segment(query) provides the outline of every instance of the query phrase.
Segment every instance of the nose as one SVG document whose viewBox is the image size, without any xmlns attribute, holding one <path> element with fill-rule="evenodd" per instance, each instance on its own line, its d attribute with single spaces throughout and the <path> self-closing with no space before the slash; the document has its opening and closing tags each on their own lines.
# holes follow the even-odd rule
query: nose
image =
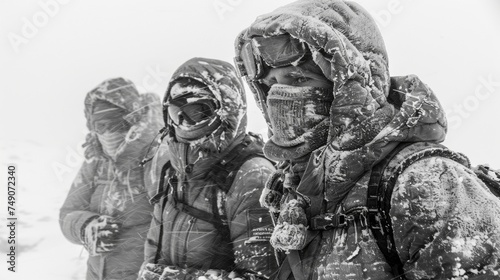
<svg viewBox="0 0 500 280">
<path fill-rule="evenodd" d="M 286 77 L 284 74 L 286 73 L 285 69 L 281 68 L 271 68 L 265 76 L 261 79 L 261 83 L 262 83 L 270 87 L 274 84 L 278 83 L 282 84 L 286 84 L 287 80 L 286 81 Z"/>
</svg>

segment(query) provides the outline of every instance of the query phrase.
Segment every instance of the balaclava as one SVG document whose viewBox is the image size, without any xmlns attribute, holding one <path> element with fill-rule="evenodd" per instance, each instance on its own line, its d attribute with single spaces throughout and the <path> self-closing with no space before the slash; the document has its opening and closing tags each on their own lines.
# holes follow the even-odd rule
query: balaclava
<svg viewBox="0 0 500 280">
<path fill-rule="evenodd" d="M 120 145 L 124 142 L 127 133 L 130 126 L 127 121 L 125 121 L 123 117 L 127 115 L 127 112 L 123 109 L 108 102 L 103 100 L 98 100 L 94 103 L 94 107 L 92 115 L 92 119 L 97 137 L 102 146 L 104 152 L 113 159 L 116 159 L 116 154 Z M 96 122 L 101 122 L 99 123 L 105 122 L 105 126 L 101 128 L 95 127 Z"/>
<path fill-rule="evenodd" d="M 329 120 L 329 112 L 333 99 L 332 88 L 305 86 L 297 86 L 281 84 L 273 84 L 267 93 L 266 104 L 267 112 L 270 124 L 273 132 L 269 140 L 264 149 L 267 156 L 275 160 L 291 159 L 296 161 L 302 157 L 306 156 L 313 150 L 322 146 L 326 141 L 328 131 L 328 127 L 323 124 Z M 315 67 L 321 76 L 321 71 L 311 59 L 299 65 L 302 69 L 308 69 Z"/>
<path fill-rule="evenodd" d="M 93 157 L 101 157 L 104 155 L 110 157 L 104 149 L 116 150 L 114 162 L 118 170 L 122 171 L 137 168 L 144 157 L 155 136 L 159 131 L 161 127 L 161 103 L 159 97 L 153 93 L 140 94 L 132 81 L 119 77 L 105 80 L 87 93 L 84 103 L 85 109 L 85 115 L 89 132 L 86 138 L 86 143 L 85 158 L 90 159 Z M 127 130 L 126 134 L 120 137 L 115 134 L 111 135 L 107 132 L 100 136 L 95 130 L 103 131 L 107 129 L 94 127 L 97 119 L 104 119 L 110 121 L 98 122 L 106 124 L 103 128 L 109 128 L 112 132 L 120 129 Z M 124 140 L 121 144 L 118 144 L 120 138 Z"/>
</svg>

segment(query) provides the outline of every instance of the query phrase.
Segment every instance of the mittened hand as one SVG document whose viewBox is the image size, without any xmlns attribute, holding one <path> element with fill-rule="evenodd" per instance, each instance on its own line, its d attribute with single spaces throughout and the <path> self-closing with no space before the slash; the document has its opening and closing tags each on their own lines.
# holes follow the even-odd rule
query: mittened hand
<svg viewBox="0 0 500 280">
<path fill-rule="evenodd" d="M 164 269 L 162 274 L 159 280 L 195 280 L 206 273 L 205 270 L 201 270 L 194 268 L 182 268 L 184 269 L 174 266 L 166 266 Z"/>
<path fill-rule="evenodd" d="M 294 199 L 282 204 L 282 205 L 278 222 L 274 229 L 270 239 L 270 243 L 275 249 L 287 252 L 291 250 L 300 250 L 304 248 L 307 235 L 307 226 L 308 226 L 306 214 L 303 208 L 303 203 L 298 200 Z"/>
<path fill-rule="evenodd" d="M 140 270 L 139 275 L 139 280 L 159 280 L 163 271 L 166 266 L 165 265 L 150 263 L 148 263 L 142 266 L 144 267 Z"/>
<path fill-rule="evenodd" d="M 181 268 L 176 266 L 159 264 L 148 263 L 144 265 L 139 274 L 139 280 L 242 280 L 247 278 L 241 276 L 234 271 L 229 273 L 223 270 L 217 269 L 202 270 L 194 268 Z M 252 277 L 248 277 L 248 279 L 253 279 Z"/>
<path fill-rule="evenodd" d="M 116 248 L 118 239 L 118 235 L 121 227 L 121 223 L 114 218 L 109 216 L 104 215 L 95 218 L 90 221 L 85 227 L 83 233 L 83 241 L 85 246 L 87 250 L 91 256 L 95 256 L 103 253 L 112 251 Z"/>
</svg>

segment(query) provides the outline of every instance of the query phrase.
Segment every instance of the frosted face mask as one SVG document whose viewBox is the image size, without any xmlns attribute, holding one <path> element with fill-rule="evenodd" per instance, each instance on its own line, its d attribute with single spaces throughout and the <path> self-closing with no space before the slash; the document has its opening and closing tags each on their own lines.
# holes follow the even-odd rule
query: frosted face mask
<svg viewBox="0 0 500 280">
<path fill-rule="evenodd" d="M 284 147 L 291 147 L 303 143 L 305 134 L 313 130 L 320 123 L 329 116 L 330 107 L 333 100 L 332 88 L 290 86 L 281 84 L 273 84 L 269 90 L 267 98 L 267 108 L 273 132 L 271 139 L 276 145 Z"/>
<path fill-rule="evenodd" d="M 97 133 L 97 137 L 102 146 L 103 150 L 106 154 L 114 159 L 115 159 L 118 149 L 124 140 L 127 133 L 127 131 L 119 131 L 113 132 L 109 131 L 105 131 L 105 132 L 101 134 Z"/>
</svg>

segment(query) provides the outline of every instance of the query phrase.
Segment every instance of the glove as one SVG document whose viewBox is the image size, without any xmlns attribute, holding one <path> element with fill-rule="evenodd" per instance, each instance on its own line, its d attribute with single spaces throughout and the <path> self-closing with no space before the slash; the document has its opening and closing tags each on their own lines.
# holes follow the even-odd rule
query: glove
<svg viewBox="0 0 500 280">
<path fill-rule="evenodd" d="M 304 248 L 307 237 L 307 229 L 308 223 L 306 214 L 304 208 L 305 204 L 301 198 L 293 199 L 286 202 L 281 205 L 280 214 L 277 224 L 274 229 L 270 239 L 270 243 L 275 249 L 287 252 L 290 250 L 300 250 Z"/>
<path fill-rule="evenodd" d="M 92 218 L 84 227 L 82 231 L 82 238 L 85 247 L 91 256 L 95 256 L 100 254 L 114 250 L 117 245 L 118 235 L 121 227 L 121 223 L 114 218 L 110 216 L 103 215 Z"/>
<path fill-rule="evenodd" d="M 176 266 L 159 264 L 148 263 L 141 270 L 139 274 L 139 280 L 243 280 L 243 278 L 233 271 L 229 273 L 223 270 L 213 269 L 205 270 L 201 270 L 194 268 L 181 268 Z"/>
<path fill-rule="evenodd" d="M 147 264 L 144 264 L 139 272 L 139 276 L 138 280 L 159 280 L 162 273 L 166 265 L 150 263 L 145 263 Z"/>
</svg>

